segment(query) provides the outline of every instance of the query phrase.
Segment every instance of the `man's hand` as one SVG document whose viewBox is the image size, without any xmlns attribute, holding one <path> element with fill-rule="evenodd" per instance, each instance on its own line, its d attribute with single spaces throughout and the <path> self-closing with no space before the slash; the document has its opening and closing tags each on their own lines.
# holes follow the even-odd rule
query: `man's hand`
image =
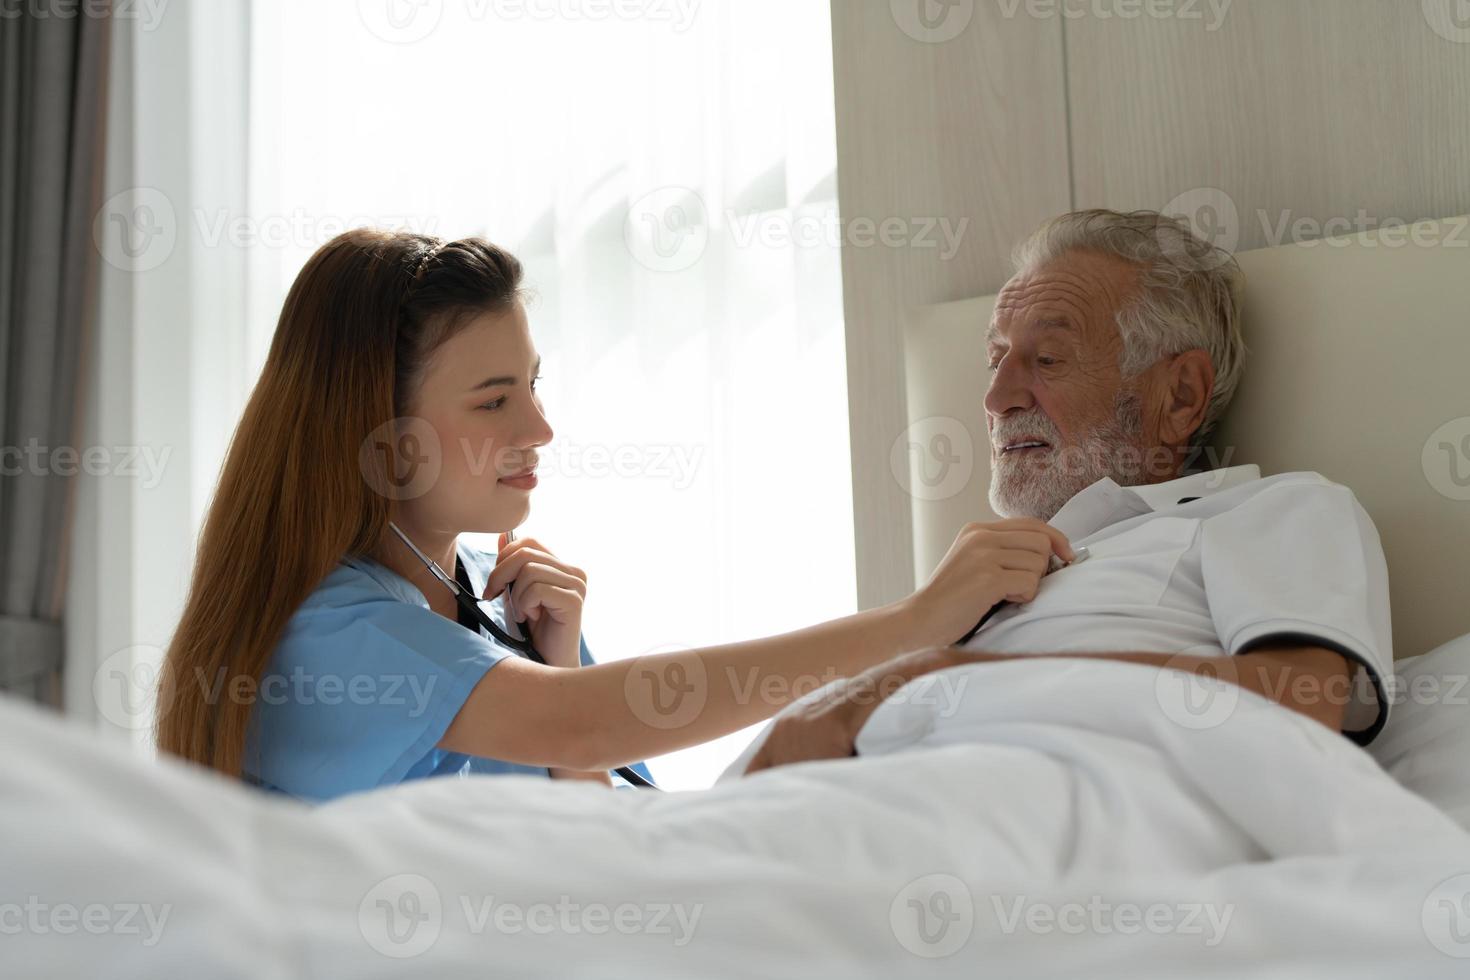
<svg viewBox="0 0 1470 980">
<path fill-rule="evenodd" d="M 746 775 L 768 768 L 800 762 L 845 758 L 855 755 L 855 739 L 877 706 L 910 681 L 924 674 L 956 664 L 955 651 L 944 649 L 930 649 L 904 655 L 832 685 L 816 701 L 794 704 L 777 717 L 765 741 L 746 769 Z"/>
</svg>

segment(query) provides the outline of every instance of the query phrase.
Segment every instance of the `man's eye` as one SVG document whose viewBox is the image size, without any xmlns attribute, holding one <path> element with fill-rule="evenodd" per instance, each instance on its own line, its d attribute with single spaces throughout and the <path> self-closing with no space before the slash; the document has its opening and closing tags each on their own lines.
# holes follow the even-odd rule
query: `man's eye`
<svg viewBox="0 0 1470 980">
<path fill-rule="evenodd" d="M 1044 366 L 1052 366 L 1060 362 L 1057 359 L 1043 356 L 1038 358 L 1038 363 Z"/>
</svg>

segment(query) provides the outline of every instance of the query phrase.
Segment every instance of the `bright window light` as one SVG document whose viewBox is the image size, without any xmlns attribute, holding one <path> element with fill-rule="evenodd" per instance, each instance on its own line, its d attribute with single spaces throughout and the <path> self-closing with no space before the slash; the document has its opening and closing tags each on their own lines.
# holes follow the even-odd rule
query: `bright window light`
<svg viewBox="0 0 1470 980">
<path fill-rule="evenodd" d="M 454 237 L 479 234 L 515 252 L 527 265 L 533 338 L 544 358 L 543 396 L 557 440 L 542 453 L 544 478 L 523 529 L 590 574 L 584 630 L 596 658 L 605 660 L 768 635 L 851 613 L 856 607 L 828 4 L 757 0 L 585 3 L 574 0 L 382 0 L 321 5 L 260 0 L 252 24 L 250 196 L 261 239 L 251 253 L 252 352 L 259 365 L 290 281 L 314 249 L 347 226 L 370 224 Z M 749 731 L 652 761 L 655 776 L 669 789 L 706 786 L 749 740 Z"/>
</svg>

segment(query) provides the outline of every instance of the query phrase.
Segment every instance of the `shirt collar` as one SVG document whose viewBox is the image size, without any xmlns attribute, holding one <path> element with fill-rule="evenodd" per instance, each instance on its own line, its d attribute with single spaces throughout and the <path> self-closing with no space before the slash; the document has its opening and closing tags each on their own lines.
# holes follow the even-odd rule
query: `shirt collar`
<svg viewBox="0 0 1470 980">
<path fill-rule="evenodd" d="M 1123 488 L 1110 478 L 1103 478 L 1072 497 L 1048 523 L 1060 530 L 1071 540 L 1081 540 L 1117 522 L 1173 506 L 1188 498 L 1198 498 L 1244 483 L 1260 479 L 1259 467 L 1255 463 L 1188 475 L 1162 483 Z"/>
<path fill-rule="evenodd" d="M 1154 510 L 1176 505 L 1184 498 L 1205 496 L 1234 486 L 1262 478 L 1258 467 L 1255 463 L 1193 474 L 1162 483 L 1129 488 Z"/>
</svg>

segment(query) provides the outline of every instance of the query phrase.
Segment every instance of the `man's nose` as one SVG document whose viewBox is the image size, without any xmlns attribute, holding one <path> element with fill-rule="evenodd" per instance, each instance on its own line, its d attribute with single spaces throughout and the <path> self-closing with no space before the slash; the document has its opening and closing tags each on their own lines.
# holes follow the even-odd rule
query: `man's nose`
<svg viewBox="0 0 1470 980">
<path fill-rule="evenodd" d="M 990 378 L 990 383 L 984 399 L 984 407 L 990 416 L 998 418 L 1013 410 L 1030 410 L 1036 403 L 1030 388 L 1029 376 L 1021 365 L 1009 357 L 1003 357 Z"/>
</svg>

